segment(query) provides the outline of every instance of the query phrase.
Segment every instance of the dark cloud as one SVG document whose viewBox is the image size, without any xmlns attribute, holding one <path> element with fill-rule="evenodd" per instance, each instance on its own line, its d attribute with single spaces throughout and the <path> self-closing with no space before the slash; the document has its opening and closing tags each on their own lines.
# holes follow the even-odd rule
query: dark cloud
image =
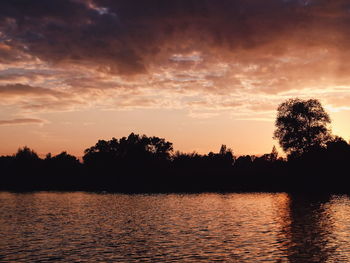
<svg viewBox="0 0 350 263">
<path fill-rule="evenodd" d="M 46 121 L 40 119 L 28 118 L 17 118 L 19 119 L 2 120 L 0 120 L 0 126 L 18 125 L 31 124 L 42 124 Z"/>
<path fill-rule="evenodd" d="M 157 0 L 40 0 L 33 1 L 24 0 L 2 0 L 0 4 L 0 36 L 4 48 L 0 48 L 1 60 L 19 58 L 18 53 L 29 54 L 51 63 L 86 64 L 95 66 L 101 71 L 117 74 L 128 74 L 145 73 L 151 64 L 156 64 L 160 61 L 183 57 L 174 57 L 174 53 L 184 53 L 197 50 L 213 54 L 224 59 L 228 53 L 234 56 L 235 52 L 246 52 L 245 60 L 253 60 L 260 54 L 276 56 L 287 52 L 291 46 L 297 48 L 309 48 L 320 46 L 346 52 L 350 38 L 350 17 L 349 12 L 350 4 L 344 0 L 331 1 L 323 0 L 207 0 L 175 0 L 171 1 Z"/>
</svg>

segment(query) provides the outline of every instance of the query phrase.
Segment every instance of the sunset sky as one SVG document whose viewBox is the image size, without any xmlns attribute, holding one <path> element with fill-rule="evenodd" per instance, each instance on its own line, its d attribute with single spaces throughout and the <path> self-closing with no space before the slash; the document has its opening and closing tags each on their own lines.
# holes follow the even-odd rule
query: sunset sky
<svg viewBox="0 0 350 263">
<path fill-rule="evenodd" d="M 0 155 L 15 153 L 18 147 L 27 145 L 41 154 L 58 153 L 64 150 L 79 157 L 99 139 L 119 138 L 132 132 L 165 138 L 174 143 L 174 150 L 204 153 L 219 150 L 221 143 L 231 147 L 235 154 L 260 154 L 268 152 L 279 143 L 272 139 L 276 109 L 284 100 L 295 97 L 319 99 L 331 117 L 333 133 L 341 136 L 348 141 L 350 136 L 350 1 L 346 0 L 32 0 L 0 0 Z"/>
</svg>

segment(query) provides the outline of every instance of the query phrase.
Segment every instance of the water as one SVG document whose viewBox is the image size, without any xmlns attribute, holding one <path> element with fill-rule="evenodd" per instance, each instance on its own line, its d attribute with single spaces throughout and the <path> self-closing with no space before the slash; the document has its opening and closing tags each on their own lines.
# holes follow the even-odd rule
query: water
<svg viewBox="0 0 350 263">
<path fill-rule="evenodd" d="M 155 262 L 228 262 L 350 262 L 350 199 L 346 196 L 337 196 L 312 198 L 303 196 L 292 196 L 284 193 L 276 194 L 252 194 L 140 195 L 75 193 L 52 193 L 42 192 L 25 194 L 0 193 L 0 261 L 23 262 Z"/>
</svg>

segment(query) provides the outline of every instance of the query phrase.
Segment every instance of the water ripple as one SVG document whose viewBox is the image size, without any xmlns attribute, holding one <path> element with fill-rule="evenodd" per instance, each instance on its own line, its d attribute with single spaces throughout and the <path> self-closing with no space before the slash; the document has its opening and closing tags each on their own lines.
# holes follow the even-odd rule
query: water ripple
<svg viewBox="0 0 350 263">
<path fill-rule="evenodd" d="M 311 197 L 289 195 L 284 193 L 276 194 L 209 194 L 187 195 L 166 194 L 152 195 L 94 194 L 90 193 L 54 193 L 43 192 L 27 194 L 0 193 L 0 261 L 23 262 L 156 262 L 295 262 L 350 262 L 350 199 L 346 196 Z"/>
</svg>

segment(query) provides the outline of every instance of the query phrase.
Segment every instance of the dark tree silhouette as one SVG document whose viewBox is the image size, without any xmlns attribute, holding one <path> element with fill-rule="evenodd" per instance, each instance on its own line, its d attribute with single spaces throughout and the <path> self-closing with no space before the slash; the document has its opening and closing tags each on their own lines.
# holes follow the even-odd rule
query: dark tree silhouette
<svg viewBox="0 0 350 263">
<path fill-rule="evenodd" d="M 219 156 L 220 156 L 222 160 L 226 160 L 226 162 L 232 165 L 234 164 L 234 156 L 233 152 L 231 148 L 227 148 L 226 145 L 223 144 L 221 147 L 219 152 Z"/>
<path fill-rule="evenodd" d="M 279 142 L 284 151 L 290 155 L 294 155 L 299 156 L 313 148 L 324 147 L 331 137 L 330 132 L 327 126 L 331 121 L 329 115 L 327 114 L 319 101 L 315 99 L 303 100 L 296 98 L 294 99 L 290 99 L 280 104 L 277 110 L 276 129 L 274 133 L 274 138 L 279 140 Z"/>
<path fill-rule="evenodd" d="M 275 146 L 273 146 L 271 153 L 269 155 L 269 161 L 274 162 L 278 159 L 278 152 Z"/>
<path fill-rule="evenodd" d="M 19 148 L 15 156 L 15 159 L 19 161 L 29 162 L 34 160 L 35 161 L 39 160 L 39 158 L 36 152 L 35 152 L 28 147 L 26 146 L 22 147 L 24 148 Z"/>
<path fill-rule="evenodd" d="M 247 169 L 251 167 L 253 162 L 253 157 L 249 155 L 244 155 L 246 156 L 239 156 L 235 162 L 235 167 L 239 169 Z"/>
<path fill-rule="evenodd" d="M 260 162 L 260 161 L 272 163 L 277 161 L 278 157 L 278 152 L 275 146 L 273 146 L 271 153 L 265 154 L 264 154 L 261 156 L 254 159 L 254 162 Z"/>
<path fill-rule="evenodd" d="M 65 167 L 69 167 L 78 166 L 80 163 L 78 159 L 74 156 L 69 154 L 65 151 L 64 151 L 59 154 L 52 157 L 50 153 L 46 155 L 45 161 L 49 163 L 58 167 L 59 168 Z"/>
<path fill-rule="evenodd" d="M 273 147 L 271 152 L 259 156 L 249 155 L 235 157 L 232 150 L 223 144 L 218 152 L 210 152 L 206 154 L 173 152 L 172 143 L 158 137 L 134 134 L 118 139 L 100 140 L 93 146 L 85 150 L 82 163 L 76 157 L 65 152 L 52 156 L 49 152 L 43 160 L 34 151 L 27 147 L 20 148 L 17 153 L 11 156 L 0 156 L 0 190 L 31 191 L 35 190 L 102 191 L 108 191 L 129 193 L 162 192 L 193 192 L 270 191 L 349 193 L 347 169 L 350 159 L 350 146 L 343 138 L 336 136 L 331 136 L 327 126 L 330 121 L 319 102 L 315 100 L 304 101 L 297 99 L 292 99 L 280 105 L 276 125 L 275 137 L 279 139 L 282 146 L 288 154 L 288 160 L 278 156 L 277 148 Z"/>
<path fill-rule="evenodd" d="M 128 137 L 124 137 L 120 139 L 112 138 L 112 140 L 107 141 L 103 140 L 99 140 L 96 145 L 86 149 L 83 158 L 85 164 L 100 163 L 110 163 L 108 164 L 119 162 L 134 162 L 132 163 L 148 162 L 152 160 L 170 160 L 170 154 L 173 150 L 172 143 L 168 142 L 161 138 L 155 137 L 148 137 L 145 135 L 141 136 L 137 134 L 131 133 Z"/>
<path fill-rule="evenodd" d="M 17 152 L 14 156 L 14 160 L 17 165 L 16 165 L 15 169 L 24 173 L 28 173 L 31 169 L 37 169 L 40 164 L 41 160 L 36 152 L 26 146 L 22 147 L 24 148 L 19 148 Z"/>
</svg>

